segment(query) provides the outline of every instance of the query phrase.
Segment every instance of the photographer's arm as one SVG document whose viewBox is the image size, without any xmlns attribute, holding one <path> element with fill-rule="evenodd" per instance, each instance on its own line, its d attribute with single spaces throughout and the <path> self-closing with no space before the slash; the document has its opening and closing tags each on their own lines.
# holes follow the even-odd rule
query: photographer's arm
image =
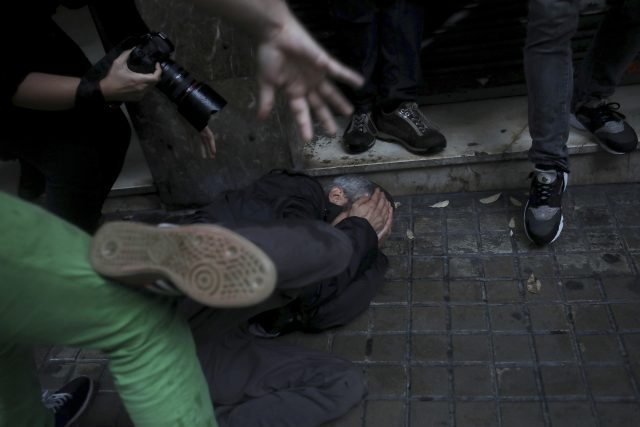
<svg viewBox="0 0 640 427">
<path fill-rule="evenodd" d="M 76 77 L 33 72 L 27 75 L 18 86 L 11 100 L 15 106 L 37 110 L 55 111 L 71 109 L 75 106 L 76 92 L 81 79 Z M 161 71 L 158 65 L 154 74 L 141 74 L 130 71 L 126 66 L 126 61 L 129 51 L 125 51 L 115 60 L 106 77 L 100 81 L 100 88 L 106 102 L 139 101 L 160 79 Z"/>
<path fill-rule="evenodd" d="M 258 79 L 260 83 L 260 96 L 259 117 L 265 118 L 274 106 L 276 89 L 282 89 L 289 99 L 289 104 L 295 116 L 304 139 L 309 140 L 313 134 L 310 113 L 311 110 L 329 133 L 334 134 L 337 128 L 331 110 L 347 115 L 352 113 L 352 106 L 330 80 L 334 79 L 356 87 L 363 83 L 363 78 L 331 57 L 309 34 L 291 13 L 283 0 L 193 0 L 192 1 L 251 35 L 258 43 Z"/>
</svg>

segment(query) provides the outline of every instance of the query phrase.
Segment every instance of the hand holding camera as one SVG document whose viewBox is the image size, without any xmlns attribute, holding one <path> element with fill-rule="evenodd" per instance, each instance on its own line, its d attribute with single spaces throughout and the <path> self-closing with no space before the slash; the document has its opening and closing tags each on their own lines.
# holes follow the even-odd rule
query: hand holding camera
<svg viewBox="0 0 640 427">
<path fill-rule="evenodd" d="M 126 63 L 132 49 L 129 49 L 120 54 L 114 61 L 105 78 L 100 81 L 100 88 L 104 97 L 107 102 L 122 101 L 126 102 L 133 101 L 140 101 L 160 80 L 162 71 L 159 64 L 156 64 L 153 73 L 147 74 L 134 72 L 129 69 Z"/>
</svg>

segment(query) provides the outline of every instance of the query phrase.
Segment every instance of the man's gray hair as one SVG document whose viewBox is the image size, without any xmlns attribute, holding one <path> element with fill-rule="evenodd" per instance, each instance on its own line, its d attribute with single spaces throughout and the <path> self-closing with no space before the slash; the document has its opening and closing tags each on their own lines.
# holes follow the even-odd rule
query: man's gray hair
<svg viewBox="0 0 640 427">
<path fill-rule="evenodd" d="M 337 187 L 343 191 L 348 200 L 347 206 L 351 206 L 351 204 L 360 198 L 365 196 L 370 197 L 374 191 L 379 186 L 365 177 L 358 175 L 343 175 L 336 177 L 323 187 L 326 195 L 328 195 L 332 188 Z"/>
</svg>

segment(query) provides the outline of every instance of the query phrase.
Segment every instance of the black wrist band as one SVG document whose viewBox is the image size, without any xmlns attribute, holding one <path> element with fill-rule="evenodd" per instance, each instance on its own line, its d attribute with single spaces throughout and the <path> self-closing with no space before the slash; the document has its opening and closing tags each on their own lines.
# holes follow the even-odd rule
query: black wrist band
<svg viewBox="0 0 640 427">
<path fill-rule="evenodd" d="M 88 79 L 85 75 L 81 80 L 76 92 L 75 103 L 76 109 L 85 110 L 94 110 L 103 109 L 107 104 L 99 85 L 99 80 Z"/>
</svg>

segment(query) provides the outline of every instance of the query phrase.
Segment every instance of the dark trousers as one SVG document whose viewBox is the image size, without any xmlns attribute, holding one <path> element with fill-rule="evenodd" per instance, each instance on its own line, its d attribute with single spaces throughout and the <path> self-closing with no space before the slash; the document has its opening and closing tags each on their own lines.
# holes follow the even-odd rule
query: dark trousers
<svg viewBox="0 0 640 427">
<path fill-rule="evenodd" d="M 214 340 L 207 338 L 207 328 L 216 329 L 215 322 L 194 329 L 198 354 L 209 388 L 214 405 L 217 419 L 221 427 L 315 427 L 341 416 L 363 399 L 365 390 L 362 371 L 351 363 L 334 355 L 287 345 L 275 340 L 255 338 L 240 329 Z"/>
<path fill-rule="evenodd" d="M 365 84 L 362 88 L 349 91 L 349 97 L 354 104 L 357 112 L 369 112 L 377 102 L 385 109 L 394 109 L 400 102 L 416 100 L 418 87 L 421 79 L 420 66 L 420 47 L 422 39 L 424 12 L 423 2 L 415 0 L 333 0 L 332 5 L 334 14 L 337 19 L 340 35 L 340 44 L 343 51 L 341 58 L 365 77 Z"/>
<path fill-rule="evenodd" d="M 4 130 L 0 138 L 0 152 L 18 158 L 32 178 L 45 180 L 46 204 L 50 211 L 90 233 L 97 227 L 103 203 L 121 170 L 130 139 L 130 127 L 122 111 L 106 107 L 97 111 L 86 112 L 74 109 L 63 111 L 37 111 L 9 106 L 3 121 Z M 46 54 L 32 54 L 30 69 L 46 73 L 81 76 L 92 66 L 77 45 L 59 28 L 53 22 L 45 22 L 47 37 L 43 41 Z"/>
<path fill-rule="evenodd" d="M 640 50 L 640 0 L 611 0 L 609 10 L 603 20 L 585 57 L 580 65 L 574 82 L 571 40 L 577 29 L 580 9 L 580 0 L 530 0 L 527 39 L 524 55 L 529 101 L 529 126 L 533 142 L 529 154 L 530 160 L 537 164 L 553 166 L 568 172 L 569 164 L 566 144 L 569 132 L 569 115 L 575 106 L 593 99 L 607 98 L 612 95 L 629 65 Z"/>
</svg>

